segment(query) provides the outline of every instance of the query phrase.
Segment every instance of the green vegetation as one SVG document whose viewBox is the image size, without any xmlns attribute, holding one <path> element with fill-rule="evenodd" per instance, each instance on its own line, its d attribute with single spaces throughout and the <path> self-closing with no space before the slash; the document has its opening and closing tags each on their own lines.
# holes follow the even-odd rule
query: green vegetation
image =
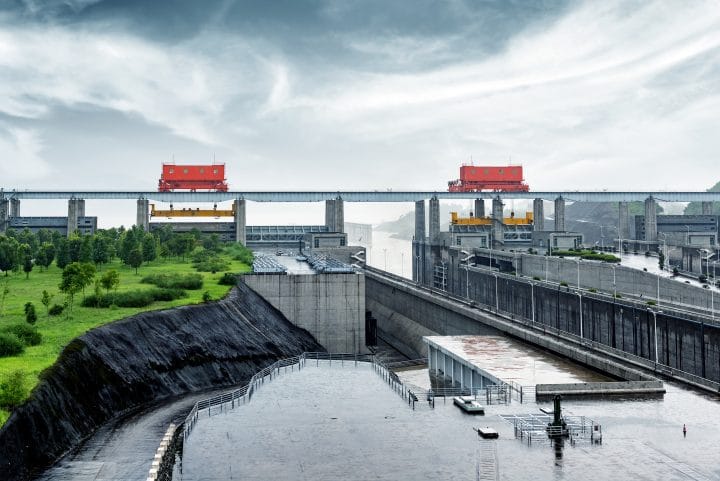
<svg viewBox="0 0 720 481">
<path fill-rule="evenodd" d="M 8 410 L 24 401 L 37 383 L 40 373 L 53 364 L 64 347 L 74 338 L 95 327 L 151 309 L 163 309 L 221 298 L 229 291 L 229 285 L 219 283 L 223 276 L 249 272 L 252 261 L 252 252 L 240 245 L 224 245 L 213 239 L 204 238 L 199 234 L 175 234 L 166 228 L 151 234 L 135 228 L 125 229 L 100 230 L 96 235 L 74 235 L 68 238 L 46 231 L 33 234 L 26 230 L 20 232 L 12 231 L 0 236 L 0 366 L 0 426 L 8 418 Z M 223 269 L 197 272 L 205 262 L 211 262 Z M 33 269 L 24 269 L 29 256 Z M 185 261 L 188 256 L 201 262 Z M 138 253 L 143 260 L 138 264 Z"/>
<path fill-rule="evenodd" d="M 593 260 L 612 263 L 616 263 L 620 262 L 620 258 L 611 254 L 601 253 L 595 251 L 578 249 L 576 250 L 552 250 L 552 255 L 560 257 L 579 257 L 584 260 Z"/>
</svg>

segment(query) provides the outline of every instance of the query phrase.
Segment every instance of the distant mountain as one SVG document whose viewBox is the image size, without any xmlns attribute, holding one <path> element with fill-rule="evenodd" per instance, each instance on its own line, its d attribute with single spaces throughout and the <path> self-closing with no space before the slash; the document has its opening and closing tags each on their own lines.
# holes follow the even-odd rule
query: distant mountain
<svg viewBox="0 0 720 481">
<path fill-rule="evenodd" d="M 702 213 L 701 206 L 701 202 L 690 202 L 685 209 L 685 215 L 698 215 Z M 720 215 L 720 202 L 714 202 L 713 205 L 712 213 Z M 720 192 L 720 181 L 712 187 L 706 190 L 708 192 Z"/>
<path fill-rule="evenodd" d="M 393 237 L 406 240 L 412 240 L 415 232 L 415 212 L 412 210 L 400 216 L 397 220 L 384 222 L 375 227 L 376 230 L 393 233 Z M 458 212 L 460 216 L 469 216 L 470 210 L 458 204 L 454 204 L 446 205 L 440 204 L 440 227 L 441 231 L 445 231 L 449 230 L 450 216 L 450 212 Z M 428 206 L 426 203 L 426 219 L 428 212 Z M 489 205 L 486 205 L 486 213 L 489 209 Z M 426 236 L 427 234 L 427 223 L 426 225 Z"/>
<path fill-rule="evenodd" d="M 612 245 L 613 241 L 618 238 L 619 207 L 617 202 L 608 203 L 592 202 L 576 202 L 566 207 L 566 230 L 583 234 L 585 245 Z M 634 237 L 634 221 L 635 215 L 644 215 L 644 202 L 630 202 L 629 207 L 629 221 L 630 237 Z M 657 208 L 658 215 L 664 211 L 659 204 Z"/>
</svg>

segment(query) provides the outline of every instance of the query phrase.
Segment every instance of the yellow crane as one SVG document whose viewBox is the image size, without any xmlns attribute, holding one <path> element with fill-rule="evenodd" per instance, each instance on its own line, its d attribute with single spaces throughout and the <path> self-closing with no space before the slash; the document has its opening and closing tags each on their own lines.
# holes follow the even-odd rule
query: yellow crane
<svg viewBox="0 0 720 481">
<path fill-rule="evenodd" d="M 164 210 L 156 209 L 154 204 L 151 204 L 151 208 L 150 217 L 212 217 L 216 218 L 223 217 L 235 217 L 235 212 L 234 208 L 230 210 L 218 210 L 216 203 L 212 209 L 188 208 L 174 209 L 172 203 L 169 210 Z"/>
<path fill-rule="evenodd" d="M 451 212 L 451 225 L 491 225 L 493 220 L 491 217 L 459 217 L 457 212 Z M 511 213 L 511 217 L 504 218 L 503 223 L 507 225 L 529 225 L 533 224 L 533 212 L 526 212 L 525 217 L 515 217 L 514 213 Z"/>
</svg>

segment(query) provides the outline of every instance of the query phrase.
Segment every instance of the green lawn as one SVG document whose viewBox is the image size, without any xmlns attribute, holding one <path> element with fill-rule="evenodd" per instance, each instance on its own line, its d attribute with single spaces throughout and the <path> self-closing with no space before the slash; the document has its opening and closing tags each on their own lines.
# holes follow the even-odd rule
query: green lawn
<svg viewBox="0 0 720 481">
<path fill-rule="evenodd" d="M 187 290 L 188 297 L 173 301 L 156 302 L 146 308 L 115 308 L 103 309 L 80 307 L 82 293 L 76 296 L 75 305 L 69 319 L 64 314 L 49 318 L 40 300 L 43 289 L 55 295 L 53 303 L 63 304 L 64 296 L 57 290 L 62 271 L 53 265 L 46 271 L 41 272 L 36 266 L 27 280 L 24 273 L 10 274 L 7 278 L 0 275 L 0 292 L 8 278 L 9 288 L 0 322 L 0 327 L 25 322 L 23 306 L 28 301 L 34 302 L 38 316 L 37 327 L 43 338 L 41 345 L 24 348 L 25 352 L 18 356 L 0 358 L 0 380 L 5 379 L 10 372 L 20 369 L 26 372 L 26 389 L 28 393 L 37 385 L 39 373 L 53 364 L 64 347 L 74 338 L 95 327 L 142 312 L 202 302 L 202 294 L 207 290 L 214 299 L 222 298 L 231 287 L 219 285 L 218 280 L 223 274 L 201 273 L 205 279 L 202 290 Z M 190 261 L 168 260 L 156 260 L 139 268 L 137 276 L 134 269 L 121 264 L 118 259 L 110 264 L 103 266 L 98 275 L 109 269 L 116 269 L 120 274 L 120 283 L 118 291 L 153 288 L 155 286 L 139 283 L 143 276 L 155 273 L 197 273 Z M 250 267 L 225 255 L 230 264 L 229 272 L 237 273 L 248 272 Z M 7 411 L 0 409 L 0 427 L 10 415 Z M 87 293 L 92 292 L 92 286 Z"/>
</svg>

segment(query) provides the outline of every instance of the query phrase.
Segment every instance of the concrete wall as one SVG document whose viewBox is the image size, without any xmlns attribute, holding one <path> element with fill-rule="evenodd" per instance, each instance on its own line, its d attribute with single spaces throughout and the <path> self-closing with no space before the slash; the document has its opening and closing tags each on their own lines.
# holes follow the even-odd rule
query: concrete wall
<svg viewBox="0 0 720 481">
<path fill-rule="evenodd" d="M 244 275 L 240 279 L 278 310 L 295 325 L 309 331 L 321 345 L 330 352 L 341 353 L 368 352 L 365 343 L 365 276 L 361 274 L 317 274 L 313 275 Z"/>
<path fill-rule="evenodd" d="M 614 292 L 613 279 L 614 273 L 617 292 L 641 296 L 648 300 L 657 301 L 658 293 L 658 276 L 639 270 L 611 264 L 588 261 L 580 261 L 580 285 L 585 288 L 591 288 L 610 293 Z M 577 273 L 578 265 L 576 261 L 571 259 L 522 254 L 520 258 L 519 273 L 528 277 L 538 277 L 543 280 L 547 279 L 552 282 L 565 282 L 571 287 L 577 286 Z M 711 293 L 707 290 L 668 278 L 661 277 L 659 281 L 660 291 L 660 309 L 664 303 L 673 302 L 692 305 L 708 309 L 712 306 Z M 715 299 L 718 303 L 720 308 L 720 299 Z"/>
<path fill-rule="evenodd" d="M 490 271 L 470 268 L 467 274 L 464 269 L 449 282 L 448 291 L 459 296 L 469 295 L 470 299 L 503 313 L 577 336 L 581 335 L 580 318 L 580 307 L 582 306 L 582 338 L 654 362 L 657 356 L 658 363 L 666 366 L 714 381 L 720 381 L 720 324 L 682 318 L 670 312 L 657 313 L 655 317 L 649 307 L 623 299 L 614 299 L 584 292 L 581 300 L 574 289 L 568 287 L 552 286 L 508 275 L 497 275 Z"/>
<path fill-rule="evenodd" d="M 552 333 L 553 329 L 545 329 L 540 325 L 528 325 L 514 320 L 510 317 L 501 317 L 464 305 L 453 300 L 409 284 L 406 280 L 393 281 L 369 272 L 366 277 L 367 306 L 371 310 L 380 306 L 387 312 L 378 316 L 374 310 L 373 314 L 378 320 L 378 329 L 379 333 L 391 330 L 394 337 L 404 339 L 406 344 L 416 343 L 413 338 L 423 327 L 441 335 L 478 334 L 496 334 L 502 332 L 588 366 L 593 367 L 620 379 L 635 381 L 640 380 L 648 380 L 648 376 L 633 367 L 618 361 L 607 355 L 604 346 L 586 341 L 579 342 L 561 332 Z M 410 331 L 404 331 L 403 324 L 392 322 L 400 314 L 419 326 Z M 512 295 L 507 295 L 508 306 L 513 302 Z"/>
</svg>

